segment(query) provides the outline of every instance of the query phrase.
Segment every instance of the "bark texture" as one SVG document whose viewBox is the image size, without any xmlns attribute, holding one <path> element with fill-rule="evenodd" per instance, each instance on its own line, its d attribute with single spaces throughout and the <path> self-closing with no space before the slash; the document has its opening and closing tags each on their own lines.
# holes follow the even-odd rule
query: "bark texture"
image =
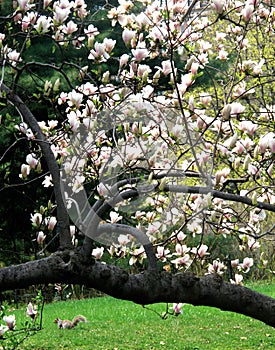
<svg viewBox="0 0 275 350">
<path fill-rule="evenodd" d="M 275 299 L 259 293 L 242 286 L 226 283 L 220 276 L 210 275 L 200 278 L 190 273 L 180 273 L 172 274 L 165 271 L 155 271 L 149 270 L 136 274 L 130 274 L 126 271 L 115 266 L 105 264 L 95 261 L 91 258 L 84 258 L 78 251 L 68 250 L 53 254 L 49 257 L 23 264 L 0 269 L 0 291 L 22 288 L 35 284 L 43 284 L 60 282 L 64 283 L 83 284 L 120 299 L 129 300 L 142 305 L 163 302 L 178 302 L 215 307 L 225 311 L 236 312 L 259 320 L 275 328 Z"/>
</svg>

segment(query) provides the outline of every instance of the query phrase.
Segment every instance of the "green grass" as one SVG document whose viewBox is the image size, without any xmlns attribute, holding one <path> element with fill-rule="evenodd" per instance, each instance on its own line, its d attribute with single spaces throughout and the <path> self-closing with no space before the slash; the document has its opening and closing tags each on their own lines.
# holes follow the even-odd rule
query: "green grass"
<svg viewBox="0 0 275 350">
<path fill-rule="evenodd" d="M 204 350 L 231 350 L 275 349 L 275 329 L 260 322 L 241 315 L 221 311 L 217 309 L 204 307 L 194 307 L 190 305 L 185 305 L 183 314 L 178 317 L 170 317 L 164 321 L 157 314 L 133 303 L 114 299 L 110 297 L 103 297 L 76 301 L 57 302 L 46 305 L 43 314 L 44 321 L 42 330 L 25 341 L 20 348 L 25 350 L 34 349 L 38 350 L 47 349 L 68 349 L 72 350 L 89 349 L 116 349 L 120 350 L 129 349 L 141 350 L 146 349 L 192 350 L 197 349 Z M 85 315 L 90 322 L 86 324 L 82 323 L 72 330 L 59 330 L 53 321 L 56 317 L 72 319 L 77 314 Z M 275 297 L 275 285 L 267 285 L 251 286 L 261 292 Z M 166 304 L 150 305 L 150 308 L 160 313 L 166 309 Z M 18 317 L 25 312 L 21 310 L 14 311 Z"/>
</svg>

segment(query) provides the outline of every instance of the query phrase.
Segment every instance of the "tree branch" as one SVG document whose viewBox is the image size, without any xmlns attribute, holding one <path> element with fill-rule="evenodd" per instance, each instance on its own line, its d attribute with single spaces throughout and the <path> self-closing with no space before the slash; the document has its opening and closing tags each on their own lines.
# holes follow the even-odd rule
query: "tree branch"
<svg viewBox="0 0 275 350">
<path fill-rule="evenodd" d="M 38 124 L 36 119 L 32 113 L 18 95 L 17 95 L 4 84 L 2 83 L 0 86 L 0 91 L 4 92 L 8 101 L 13 105 L 21 116 L 31 129 L 37 140 L 37 142 L 41 149 L 49 170 L 52 176 L 52 180 L 54 185 L 54 190 L 55 198 L 57 206 L 57 229 L 60 236 L 60 246 L 63 247 L 71 246 L 71 240 L 69 228 L 69 217 L 66 208 L 64 204 L 60 187 L 60 175 L 59 168 L 49 143 L 46 139 Z"/>
<path fill-rule="evenodd" d="M 142 305 L 163 302 L 180 302 L 192 304 L 196 306 L 200 305 L 216 307 L 222 310 L 236 312 L 259 320 L 275 328 L 275 299 L 244 287 L 226 282 L 220 277 L 216 275 L 208 275 L 200 278 L 190 273 L 180 273 L 172 274 L 165 271 L 158 272 L 148 270 L 138 274 L 132 275 L 118 267 L 105 264 L 89 259 L 83 260 L 81 255 L 74 251 L 63 251 L 40 260 L 25 263 L 20 265 L 7 267 L 0 269 L 0 291 L 26 287 L 33 284 L 46 283 L 61 283 L 84 284 L 88 287 L 91 287 L 120 299 L 129 300 Z"/>
</svg>

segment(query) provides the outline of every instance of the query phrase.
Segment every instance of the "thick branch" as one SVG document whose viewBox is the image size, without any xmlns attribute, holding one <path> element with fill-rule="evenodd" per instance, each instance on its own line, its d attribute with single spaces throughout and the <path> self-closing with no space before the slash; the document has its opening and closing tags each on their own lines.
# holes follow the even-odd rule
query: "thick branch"
<svg viewBox="0 0 275 350">
<path fill-rule="evenodd" d="M 33 284 L 58 282 L 80 284 L 95 288 L 114 297 L 132 301 L 142 305 L 163 302 L 181 302 L 196 305 L 202 305 L 220 308 L 221 310 L 237 312 L 264 322 L 268 325 L 275 327 L 275 299 L 261 294 L 247 288 L 225 282 L 220 276 L 210 275 L 200 278 L 188 273 L 182 273 L 172 274 L 167 272 L 147 271 L 133 275 L 128 274 L 125 270 L 88 259 L 83 261 L 77 253 L 72 251 L 65 251 L 40 260 L 0 269 L 0 291 L 26 287 Z"/>
<path fill-rule="evenodd" d="M 69 217 L 66 208 L 64 204 L 60 187 L 60 175 L 59 168 L 51 148 L 39 126 L 35 117 L 28 108 L 18 95 L 14 94 L 3 82 L 0 86 L 0 91 L 4 92 L 8 101 L 15 107 L 24 120 L 29 126 L 35 136 L 36 140 L 39 145 L 41 149 L 47 164 L 49 170 L 52 176 L 52 180 L 54 185 L 55 201 L 56 199 L 57 209 L 58 232 L 60 235 L 60 246 L 65 247 L 71 245 L 71 239 L 69 229 Z"/>
</svg>

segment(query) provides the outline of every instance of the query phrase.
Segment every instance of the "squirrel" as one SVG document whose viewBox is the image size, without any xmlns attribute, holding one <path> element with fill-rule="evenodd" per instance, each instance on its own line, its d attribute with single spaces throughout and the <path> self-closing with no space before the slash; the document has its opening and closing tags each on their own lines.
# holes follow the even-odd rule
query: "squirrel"
<svg viewBox="0 0 275 350">
<path fill-rule="evenodd" d="M 74 321 L 66 320 L 61 320 L 60 318 L 56 318 L 54 321 L 54 323 L 57 323 L 59 329 L 70 329 L 76 326 L 79 322 L 83 322 L 87 323 L 87 319 L 83 316 L 79 315 L 72 320 Z"/>
</svg>

